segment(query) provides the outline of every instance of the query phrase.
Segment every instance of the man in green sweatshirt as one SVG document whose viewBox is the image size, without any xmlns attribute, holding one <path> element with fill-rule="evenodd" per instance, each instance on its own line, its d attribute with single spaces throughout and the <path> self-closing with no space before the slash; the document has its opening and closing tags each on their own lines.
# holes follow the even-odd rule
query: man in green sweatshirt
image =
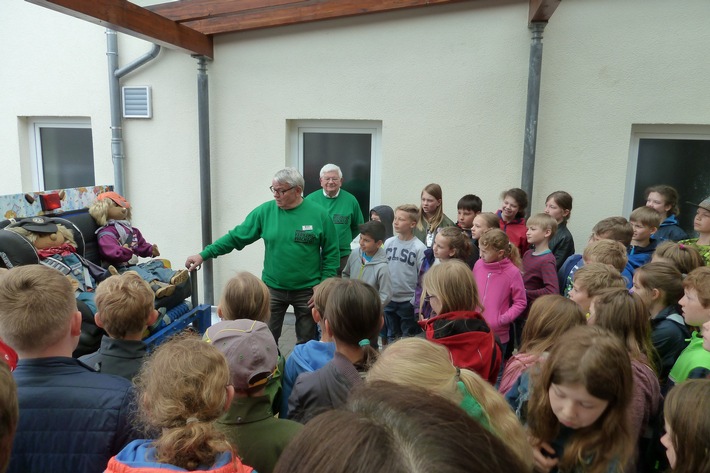
<svg viewBox="0 0 710 473">
<path fill-rule="evenodd" d="M 238 250 L 260 239 L 264 239 L 265 251 L 262 279 L 269 289 L 271 298 L 271 315 L 269 326 L 277 343 L 280 337 L 285 313 L 289 305 L 293 305 L 296 322 L 297 343 L 303 343 L 316 338 L 316 325 L 312 318 L 308 303 L 313 295 L 313 287 L 329 277 L 335 277 L 339 262 L 338 238 L 332 220 L 322 207 L 303 198 L 304 179 L 297 169 L 287 168 L 275 173 L 270 189 L 274 196 L 274 200 L 266 202 L 249 213 L 244 221 L 198 254 L 188 257 L 186 267 L 191 271 L 199 268 L 203 261 Z"/>
<path fill-rule="evenodd" d="M 340 253 L 340 263 L 337 275 L 341 275 L 342 271 L 346 264 L 351 251 L 350 243 L 359 233 L 359 225 L 364 222 L 362 213 L 358 201 L 352 194 L 341 188 L 343 179 L 341 170 L 336 164 L 326 164 L 320 171 L 320 181 L 322 189 L 313 192 L 307 196 L 306 200 L 317 203 L 325 209 L 335 225 L 337 234 Z"/>
</svg>

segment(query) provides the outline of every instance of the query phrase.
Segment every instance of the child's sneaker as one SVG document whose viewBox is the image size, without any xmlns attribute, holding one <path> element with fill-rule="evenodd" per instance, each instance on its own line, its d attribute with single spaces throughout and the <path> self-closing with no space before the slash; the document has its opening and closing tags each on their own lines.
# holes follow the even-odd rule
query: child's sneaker
<svg viewBox="0 0 710 473">
<path fill-rule="evenodd" d="M 150 283 L 152 289 L 155 293 L 155 298 L 162 298 L 167 297 L 171 295 L 175 292 L 175 286 L 171 284 L 164 283 L 158 280 L 155 280 Z"/>
<path fill-rule="evenodd" d="M 185 269 L 181 269 L 181 270 L 176 271 L 169 283 L 176 286 L 184 283 L 188 280 L 189 276 L 189 272 Z"/>
</svg>

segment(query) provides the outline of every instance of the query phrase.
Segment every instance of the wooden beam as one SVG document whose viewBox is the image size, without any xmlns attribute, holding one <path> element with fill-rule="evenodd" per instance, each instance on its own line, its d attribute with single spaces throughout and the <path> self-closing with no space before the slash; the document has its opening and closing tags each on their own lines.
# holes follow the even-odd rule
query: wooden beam
<svg viewBox="0 0 710 473">
<path fill-rule="evenodd" d="M 529 0 L 529 23 L 538 22 L 548 22 L 556 9 L 559 5 L 561 0 Z"/>
<path fill-rule="evenodd" d="M 239 13 L 251 10 L 273 7 L 277 7 L 294 3 L 304 3 L 308 0 L 241 0 L 237 1 L 233 0 L 181 0 L 149 6 L 146 7 L 148 10 L 175 21 L 179 22 L 196 20 L 229 14 Z"/>
<path fill-rule="evenodd" d="M 304 0 L 292 2 L 285 2 L 281 0 L 260 0 L 252 3 L 274 4 L 246 10 L 235 10 L 231 13 L 212 16 L 204 12 L 196 17 L 195 21 L 186 20 L 183 24 L 208 35 L 273 27 L 381 12 L 443 4 L 457 3 L 470 0 Z"/>
<path fill-rule="evenodd" d="M 212 38 L 181 24 L 175 22 L 125 0 L 25 0 L 31 3 L 134 36 L 171 48 L 178 49 L 193 54 L 203 55 L 213 59 L 214 52 Z"/>
</svg>

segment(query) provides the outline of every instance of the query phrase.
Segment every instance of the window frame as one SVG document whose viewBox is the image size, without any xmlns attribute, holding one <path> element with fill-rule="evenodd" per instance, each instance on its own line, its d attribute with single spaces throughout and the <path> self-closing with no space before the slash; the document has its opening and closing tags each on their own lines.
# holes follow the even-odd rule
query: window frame
<svg viewBox="0 0 710 473">
<path fill-rule="evenodd" d="M 641 139 L 697 140 L 710 140 L 710 125 L 632 125 L 626 184 L 623 205 L 623 209 L 624 215 L 628 215 L 633 211 L 634 195 L 636 184 L 636 177 L 638 168 L 640 143 Z"/>
<path fill-rule="evenodd" d="M 87 117 L 33 117 L 28 120 L 28 128 L 30 163 L 31 182 L 33 190 L 39 191 L 52 190 L 50 189 L 45 189 L 44 168 L 43 162 L 41 132 L 42 128 L 56 128 L 87 129 L 92 130 L 91 119 Z M 86 185 L 88 187 L 95 185 L 95 178 L 94 182 Z"/>
<path fill-rule="evenodd" d="M 304 133 L 340 133 L 367 134 L 371 135 L 370 168 L 370 204 L 380 205 L 382 197 L 381 173 L 382 151 L 381 141 L 382 137 L 382 122 L 375 120 L 347 120 L 323 119 L 321 120 L 289 120 L 289 158 L 290 164 L 302 173 L 304 172 Z M 349 176 L 345 175 L 343 179 L 347 180 Z"/>
</svg>

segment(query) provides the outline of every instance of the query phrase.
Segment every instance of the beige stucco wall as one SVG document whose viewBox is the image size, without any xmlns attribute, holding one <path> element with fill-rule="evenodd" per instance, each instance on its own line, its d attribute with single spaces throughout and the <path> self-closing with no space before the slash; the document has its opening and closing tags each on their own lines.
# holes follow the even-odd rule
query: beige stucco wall
<svg viewBox="0 0 710 473">
<path fill-rule="evenodd" d="M 527 27 L 527 2 L 484 0 L 222 36 L 215 39 L 215 61 L 209 64 L 214 238 L 235 225 L 255 206 L 271 197 L 267 190 L 273 172 L 290 163 L 287 121 L 297 119 L 362 119 L 382 121 L 382 204 L 417 202 L 421 188 L 431 181 L 443 185 L 445 212 L 453 218 L 457 198 L 472 191 L 483 198 L 484 210 L 496 210 L 500 190 L 520 185 L 530 37 Z M 594 223 L 605 216 L 622 213 L 632 124 L 710 124 L 710 94 L 706 94 L 710 65 L 704 58 L 710 48 L 710 1 L 687 0 L 682 7 L 659 0 L 567 0 L 560 4 L 545 32 L 537 163 L 532 211 L 541 211 L 547 193 L 564 188 L 576 197 L 571 227 L 580 248 Z M 5 145 L 1 157 L 0 194 L 24 191 L 20 177 L 21 144 L 16 117 L 31 115 L 75 115 L 92 117 L 98 183 L 112 182 L 104 29 L 22 2 L 12 2 L 13 15 L 0 15 L 0 35 L 10 37 L 13 68 L 0 68 L 0 138 Z M 153 120 L 125 120 L 127 195 L 135 205 L 134 222 L 177 264 L 201 248 L 196 103 L 196 60 L 181 52 L 163 50 L 158 59 L 126 78 L 123 85 L 152 85 L 154 114 Z M 216 291 L 236 269 L 260 273 L 264 246 L 258 244 L 216 260 Z M 149 49 L 147 43 L 120 35 L 122 65 Z M 26 35 L 29 26 L 43 34 Z"/>
</svg>

